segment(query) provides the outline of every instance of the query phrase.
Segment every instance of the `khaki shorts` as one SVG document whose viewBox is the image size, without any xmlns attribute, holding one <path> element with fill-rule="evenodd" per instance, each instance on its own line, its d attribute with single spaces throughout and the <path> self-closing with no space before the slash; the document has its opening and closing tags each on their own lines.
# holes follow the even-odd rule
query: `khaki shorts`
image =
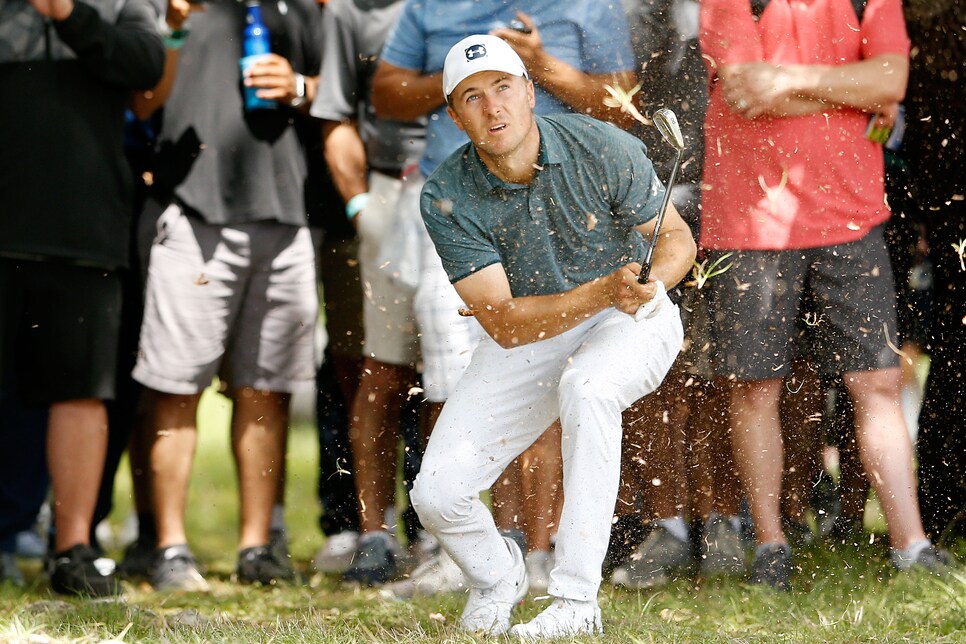
<svg viewBox="0 0 966 644">
<path fill-rule="evenodd" d="M 475 319 L 461 317 L 458 312 L 463 303 L 448 278 L 424 225 L 419 210 L 419 197 L 424 181 L 417 173 L 400 180 L 374 171 L 370 176 L 370 199 L 366 208 L 359 216 L 358 229 L 360 240 L 359 260 L 363 286 L 363 309 L 365 333 L 364 355 L 388 364 L 413 365 L 422 372 L 425 397 L 434 403 L 446 400 L 465 370 L 482 331 Z M 412 278 L 401 278 L 398 269 L 401 262 L 412 268 Z M 404 247 L 406 256 L 401 258 L 398 251 Z"/>
<path fill-rule="evenodd" d="M 309 229 L 267 221 L 228 226 L 212 225 L 184 214 L 180 206 L 172 204 L 155 221 L 146 217 L 141 225 L 156 226 L 156 235 L 150 251 L 139 354 L 132 376 L 147 387 L 170 394 L 194 394 L 206 388 L 217 374 L 232 388 L 248 387 L 277 392 L 292 392 L 298 384 L 313 381 L 315 374 L 314 337 L 318 313 L 318 298 L 313 245 Z"/>
</svg>

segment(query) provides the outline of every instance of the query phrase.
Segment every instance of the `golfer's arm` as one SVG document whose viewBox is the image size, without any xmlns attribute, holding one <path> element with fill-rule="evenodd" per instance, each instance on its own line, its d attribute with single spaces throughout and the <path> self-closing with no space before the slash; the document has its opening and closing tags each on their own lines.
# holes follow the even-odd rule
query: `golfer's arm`
<svg viewBox="0 0 966 644">
<path fill-rule="evenodd" d="M 348 202 L 353 197 L 368 191 L 367 170 L 367 158 L 364 144 L 359 134 L 355 121 L 348 120 L 344 121 L 323 121 L 322 128 L 325 156 L 334 183 L 344 201 Z"/>
<path fill-rule="evenodd" d="M 680 282 L 692 268 L 696 253 L 696 245 L 690 229 L 674 206 L 669 202 L 665 218 L 653 253 L 652 262 L 651 277 L 659 280 L 664 284 L 666 289 L 670 289 Z M 643 225 L 635 228 L 648 239 L 652 238 L 656 223 L 655 218 Z"/>
<path fill-rule="evenodd" d="M 626 89 L 633 87 L 637 81 L 632 71 L 626 71 L 604 74 L 588 74 L 550 55 L 545 53 L 538 64 L 531 66 L 530 73 L 533 80 L 545 90 L 577 112 L 589 115 L 602 120 L 609 121 L 625 129 L 633 127 L 636 122 L 630 114 L 607 107 L 603 100 L 609 95 L 604 88 L 605 84 Z"/>
<path fill-rule="evenodd" d="M 614 275 L 607 275 L 565 292 L 551 295 L 520 297 L 512 297 L 507 277 L 502 264 L 493 264 L 456 283 L 455 288 L 487 333 L 501 346 L 508 349 L 556 336 L 574 327 L 595 314 L 612 305 L 610 295 L 613 289 Z"/>
<path fill-rule="evenodd" d="M 427 75 L 415 70 L 397 67 L 380 60 L 373 78 L 371 100 L 377 114 L 380 118 L 408 121 L 413 121 L 428 114 L 446 102 L 442 92 L 442 72 Z"/>
</svg>

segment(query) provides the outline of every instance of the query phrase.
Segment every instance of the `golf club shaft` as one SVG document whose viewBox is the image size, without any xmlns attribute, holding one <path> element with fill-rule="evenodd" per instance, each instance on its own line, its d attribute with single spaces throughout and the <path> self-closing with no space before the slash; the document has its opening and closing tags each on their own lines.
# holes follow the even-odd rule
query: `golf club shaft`
<svg viewBox="0 0 966 644">
<path fill-rule="evenodd" d="M 676 153 L 675 161 L 668 181 L 666 187 L 666 191 L 656 220 L 655 227 L 651 241 L 646 251 L 645 256 L 642 262 L 642 269 L 638 277 L 638 282 L 642 284 L 646 283 L 649 278 L 651 269 L 653 253 L 658 241 L 663 222 L 670 200 L 672 189 L 675 183 L 680 166 L 683 151 L 679 149 Z"/>
</svg>

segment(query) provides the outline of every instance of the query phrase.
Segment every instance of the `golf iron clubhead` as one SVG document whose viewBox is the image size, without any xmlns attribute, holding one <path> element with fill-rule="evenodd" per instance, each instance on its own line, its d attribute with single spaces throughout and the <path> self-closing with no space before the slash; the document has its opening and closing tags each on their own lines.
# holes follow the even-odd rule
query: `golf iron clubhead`
<svg viewBox="0 0 966 644">
<path fill-rule="evenodd" d="M 647 282 L 650 274 L 653 252 L 659 238 L 661 228 L 670 200 L 670 195 L 678 173 L 684 148 L 684 141 L 675 113 L 669 109 L 661 108 L 653 114 L 652 121 L 666 142 L 676 149 L 676 155 L 671 174 L 666 186 L 666 191 L 656 220 L 654 232 L 642 263 L 642 269 L 638 277 L 638 282 L 642 284 Z"/>
</svg>

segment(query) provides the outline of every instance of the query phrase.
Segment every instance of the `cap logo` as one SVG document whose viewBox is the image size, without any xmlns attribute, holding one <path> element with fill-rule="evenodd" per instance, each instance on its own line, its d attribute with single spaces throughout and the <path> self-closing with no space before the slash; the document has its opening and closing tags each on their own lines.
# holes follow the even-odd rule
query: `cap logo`
<svg viewBox="0 0 966 644">
<path fill-rule="evenodd" d="M 465 56 L 467 61 L 471 61 L 480 58 L 485 57 L 487 52 L 485 46 L 481 44 L 477 44 L 470 47 L 465 50 Z"/>
</svg>

